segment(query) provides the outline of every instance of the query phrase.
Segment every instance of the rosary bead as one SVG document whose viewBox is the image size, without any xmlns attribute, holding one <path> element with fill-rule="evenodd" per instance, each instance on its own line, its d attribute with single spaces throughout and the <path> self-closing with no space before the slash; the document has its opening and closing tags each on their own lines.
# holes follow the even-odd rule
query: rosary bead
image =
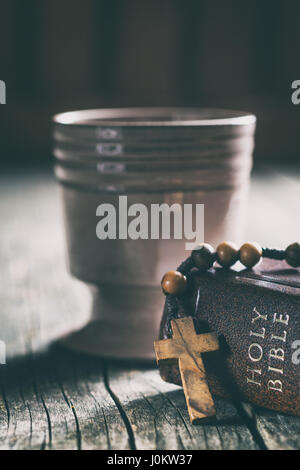
<svg viewBox="0 0 300 470">
<path fill-rule="evenodd" d="M 259 244 L 255 243 L 246 242 L 241 246 L 240 251 L 239 257 L 241 262 L 246 268 L 250 269 L 254 266 L 261 260 L 262 254 L 262 249 Z"/>
<path fill-rule="evenodd" d="M 183 274 L 178 271 L 168 271 L 163 277 L 161 283 L 162 289 L 165 294 L 173 294 L 178 295 L 183 293 L 186 287 L 187 282 L 187 278 Z"/>
<path fill-rule="evenodd" d="M 225 267 L 229 267 L 233 265 L 238 259 L 239 252 L 238 248 L 234 243 L 225 241 L 218 245 L 217 250 L 217 260 L 221 266 Z"/>
<path fill-rule="evenodd" d="M 202 243 L 204 244 L 198 246 L 197 248 L 192 251 L 192 259 L 195 266 L 199 269 L 204 270 L 208 270 L 213 264 L 215 260 L 215 254 L 214 250 L 212 246 L 206 243 Z"/>
<path fill-rule="evenodd" d="M 300 267 L 300 244 L 296 242 L 290 245 L 286 248 L 285 255 L 285 259 L 288 264 L 293 267 Z"/>
</svg>

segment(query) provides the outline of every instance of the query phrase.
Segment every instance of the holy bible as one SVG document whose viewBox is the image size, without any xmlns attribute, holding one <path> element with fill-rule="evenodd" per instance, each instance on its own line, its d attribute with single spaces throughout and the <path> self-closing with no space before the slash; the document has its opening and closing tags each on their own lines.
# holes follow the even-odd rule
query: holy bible
<svg viewBox="0 0 300 470">
<path fill-rule="evenodd" d="M 212 393 L 227 398 L 245 401 L 267 408 L 295 415 L 300 415 L 300 270 L 293 269 L 283 262 L 265 260 L 255 271 L 215 268 L 205 273 L 193 272 L 190 280 L 189 293 L 179 303 L 179 317 L 192 316 L 197 334 L 213 332 L 217 335 L 219 342 L 219 349 L 202 355 L 209 387 Z M 160 361 L 159 366 L 161 376 L 166 381 L 182 385 L 178 362 L 177 358 Z M 165 309 L 161 323 L 159 340 L 171 338 L 170 320 Z"/>
</svg>

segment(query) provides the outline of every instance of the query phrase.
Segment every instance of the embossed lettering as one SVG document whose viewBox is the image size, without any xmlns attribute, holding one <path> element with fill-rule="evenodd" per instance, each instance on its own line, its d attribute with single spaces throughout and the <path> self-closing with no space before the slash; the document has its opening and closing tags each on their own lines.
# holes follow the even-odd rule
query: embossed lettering
<svg viewBox="0 0 300 470">
<path fill-rule="evenodd" d="M 269 353 L 269 358 L 272 358 L 277 359 L 283 361 L 284 361 L 284 358 L 285 354 L 283 349 L 281 348 L 272 348 Z"/>
<path fill-rule="evenodd" d="M 286 325 L 288 325 L 289 321 L 289 315 L 286 314 L 284 315 L 276 313 L 274 313 L 273 321 L 274 323 L 277 322 L 282 323 Z M 284 317 L 285 315 L 285 319 Z"/>
<path fill-rule="evenodd" d="M 254 362 L 258 362 L 262 359 L 263 355 L 263 350 L 261 345 L 257 343 L 254 343 L 250 345 L 248 351 L 249 358 Z"/>
<path fill-rule="evenodd" d="M 269 380 L 268 383 L 268 389 L 280 392 L 284 391 L 283 390 L 283 385 L 281 381 L 277 379 L 278 380 L 272 381 L 274 380 Z"/>
<path fill-rule="evenodd" d="M 287 332 L 288 331 L 284 330 L 283 335 L 284 336 L 279 336 L 272 334 L 271 339 L 274 340 L 272 339 L 276 340 L 286 342 Z"/>
<path fill-rule="evenodd" d="M 247 383 L 255 384 L 256 385 L 261 386 L 261 383 L 257 381 L 259 379 L 257 378 L 256 380 L 255 374 L 260 375 L 261 375 L 261 370 L 259 369 L 253 369 L 248 367 L 247 370 L 251 374 L 251 378 L 247 377 Z"/>
<path fill-rule="evenodd" d="M 267 321 L 267 314 L 263 315 L 255 308 L 257 307 L 254 307 L 253 311 L 257 316 L 253 318 L 252 319 L 252 323 L 253 323 L 258 320 L 261 319 L 265 321 Z"/>
<path fill-rule="evenodd" d="M 261 333 L 250 331 L 250 336 L 254 336 L 259 337 L 263 339 L 265 338 L 265 332 L 266 332 L 265 328 L 262 328 L 261 331 Z"/>
<path fill-rule="evenodd" d="M 274 368 L 270 366 L 268 366 L 268 369 L 269 371 L 281 374 L 283 374 L 283 369 Z"/>
</svg>

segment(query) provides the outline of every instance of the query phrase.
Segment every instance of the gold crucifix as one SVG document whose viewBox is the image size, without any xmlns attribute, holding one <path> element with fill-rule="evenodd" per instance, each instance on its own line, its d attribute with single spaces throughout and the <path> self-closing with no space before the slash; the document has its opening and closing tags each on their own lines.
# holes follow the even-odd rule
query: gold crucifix
<svg viewBox="0 0 300 470">
<path fill-rule="evenodd" d="M 215 412 L 214 402 L 208 387 L 204 365 L 201 356 L 202 353 L 219 350 L 219 345 L 217 337 L 215 333 L 196 334 L 192 317 L 171 320 L 171 325 L 173 333 L 173 338 L 159 341 L 155 341 L 154 346 L 158 365 L 164 361 L 178 359 L 179 371 L 191 422 L 194 423 L 201 419 L 214 416 Z"/>
</svg>

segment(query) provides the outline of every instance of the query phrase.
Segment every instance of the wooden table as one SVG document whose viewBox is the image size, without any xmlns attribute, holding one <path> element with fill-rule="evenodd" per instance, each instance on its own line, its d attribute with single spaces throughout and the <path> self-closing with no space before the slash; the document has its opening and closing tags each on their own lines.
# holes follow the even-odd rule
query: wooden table
<svg viewBox="0 0 300 470">
<path fill-rule="evenodd" d="M 51 170 L 2 171 L 0 182 L 1 259 L 0 282 L 0 338 L 7 343 L 7 364 L 0 367 L 0 449 L 295 449 L 300 448 L 300 419 L 275 413 L 245 404 L 216 399 L 217 419 L 215 423 L 191 427 L 189 423 L 182 388 L 161 381 L 154 364 L 144 367 L 132 364 L 121 364 L 82 356 L 66 351 L 57 344 L 48 345 L 60 336 L 84 323 L 88 315 L 89 297 L 85 286 L 67 275 L 64 259 L 64 245 L 58 192 Z M 247 237 L 265 243 L 283 245 L 297 238 L 300 232 L 299 207 L 300 169 L 270 170 L 255 173 L 251 190 Z"/>
</svg>

